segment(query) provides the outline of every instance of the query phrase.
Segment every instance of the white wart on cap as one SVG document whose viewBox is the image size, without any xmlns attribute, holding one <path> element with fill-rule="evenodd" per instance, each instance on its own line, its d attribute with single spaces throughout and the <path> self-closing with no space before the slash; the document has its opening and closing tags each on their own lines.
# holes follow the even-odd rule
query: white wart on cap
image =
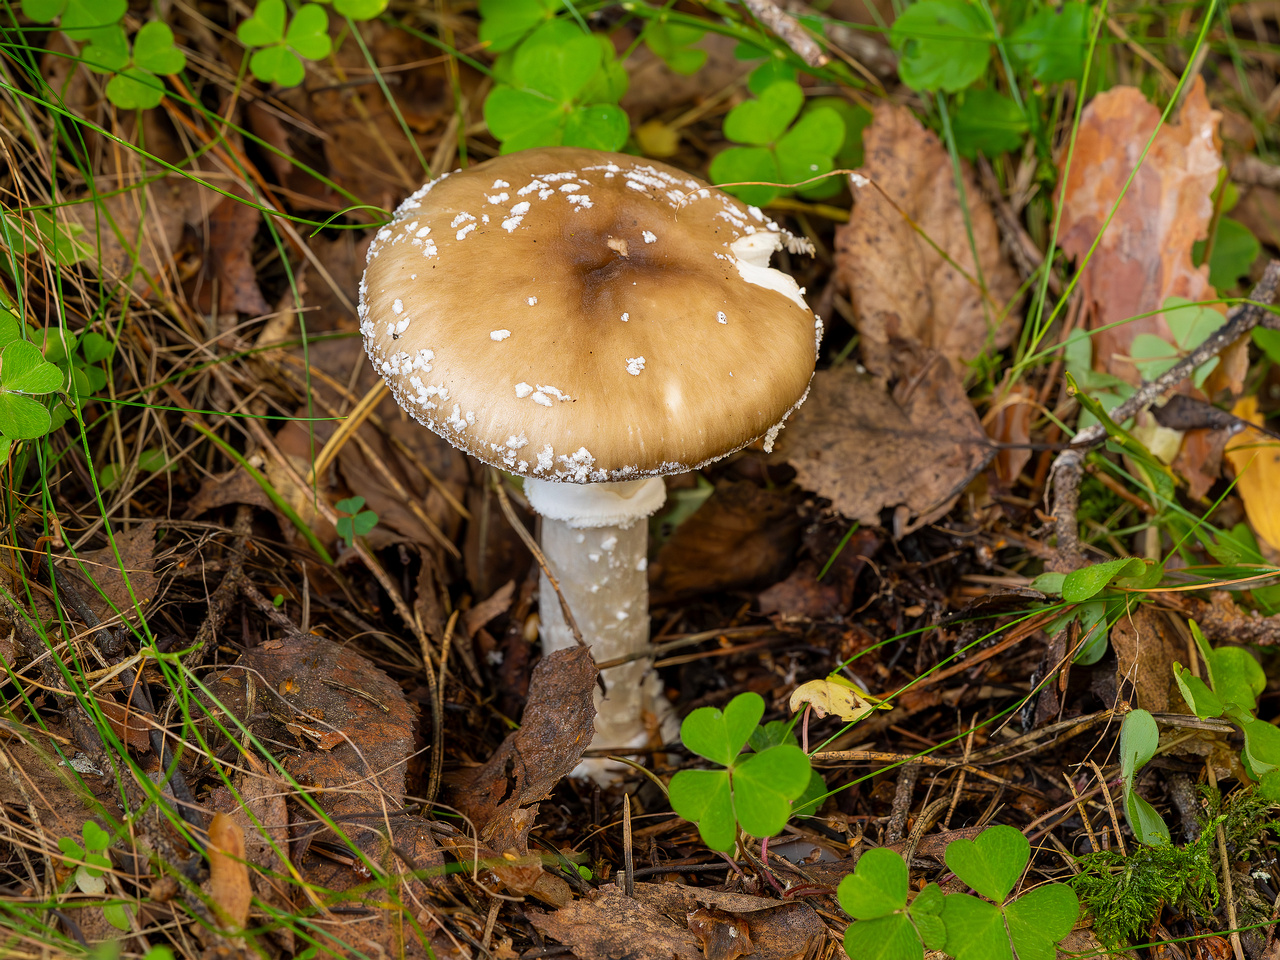
<svg viewBox="0 0 1280 960">
<path fill-rule="evenodd" d="M 760 212 L 674 168 L 635 157 L 573 148 L 549 148 L 511 154 L 436 180 L 407 198 L 370 248 L 358 306 L 368 355 L 402 407 L 425 425 L 476 458 L 514 473 L 550 480 L 601 483 L 684 471 L 728 454 L 776 430 L 807 393 L 822 329 L 793 279 L 768 265 L 770 254 L 795 240 Z"/>
</svg>

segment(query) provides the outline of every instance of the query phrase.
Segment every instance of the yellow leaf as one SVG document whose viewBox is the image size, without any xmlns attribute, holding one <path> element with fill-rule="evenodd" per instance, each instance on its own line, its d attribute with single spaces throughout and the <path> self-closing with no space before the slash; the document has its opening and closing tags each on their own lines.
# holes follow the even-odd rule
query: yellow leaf
<svg viewBox="0 0 1280 960">
<path fill-rule="evenodd" d="M 1228 440 L 1225 453 L 1237 476 L 1237 489 L 1243 501 L 1248 519 L 1256 535 L 1274 549 L 1280 550 L 1280 443 L 1256 431 L 1247 430 Z M 1256 425 L 1262 425 L 1264 420 L 1255 397 L 1247 397 L 1240 400 L 1232 410 L 1236 416 Z"/>
<path fill-rule="evenodd" d="M 804 683 L 793 692 L 788 705 L 793 713 L 799 710 L 802 705 L 808 705 L 819 718 L 832 714 L 848 722 L 855 722 L 864 718 L 877 709 L 891 709 L 891 705 L 882 703 L 876 698 L 864 693 L 843 678 L 833 676 Z"/>
</svg>

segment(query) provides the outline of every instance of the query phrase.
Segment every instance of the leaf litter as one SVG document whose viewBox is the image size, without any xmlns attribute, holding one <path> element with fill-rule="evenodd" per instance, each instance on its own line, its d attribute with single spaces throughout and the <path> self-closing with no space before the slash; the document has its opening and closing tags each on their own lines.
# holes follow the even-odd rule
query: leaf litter
<svg viewBox="0 0 1280 960">
<path fill-rule="evenodd" d="M 679 714 L 760 692 L 774 720 L 800 685 L 837 674 L 855 708 L 872 692 L 894 706 L 846 730 L 814 710 L 795 729 L 834 756 L 821 762 L 834 794 L 770 845 L 747 844 L 731 864 L 707 856 L 694 828 L 671 816 L 662 789 L 639 773 L 603 792 L 568 777 L 590 743 L 596 669 L 581 649 L 538 659 L 535 565 L 490 499 L 488 481 L 449 446 L 408 421 L 388 398 L 315 470 L 335 427 L 378 383 L 362 358 L 350 305 L 374 217 L 354 207 L 337 229 L 272 246 L 260 212 L 171 176 L 150 183 L 145 215 L 136 200 L 143 168 L 100 151 L 98 172 L 126 189 L 105 202 L 121 234 L 66 213 L 104 252 L 85 259 L 67 286 L 75 321 L 121 337 L 113 385 L 182 409 L 140 412 L 90 403 L 86 423 L 120 423 L 105 450 L 162 438 L 176 469 L 111 506 L 115 549 L 106 540 L 73 446 L 57 448 L 70 468 L 49 480 L 84 572 L 109 600 L 82 586 L 97 620 L 125 611 L 116 642 L 146 622 L 159 652 L 126 683 L 101 631 L 30 573 L 48 642 L 91 683 L 104 720 L 155 784 L 165 776 L 149 735 L 158 726 L 184 748 L 172 766 L 196 789 L 194 844 L 157 814 L 178 790 L 170 781 L 134 828 L 152 857 L 120 888 L 142 926 L 156 918 L 193 929 L 211 956 L 253 947 L 290 958 L 312 937 L 321 955 L 490 956 L 635 956 L 831 957 L 846 923 L 833 892 L 864 850 L 881 843 L 907 857 L 914 877 L 941 870 L 949 841 L 981 838 L 990 819 L 1054 831 L 1076 853 L 1113 824 L 1100 805 L 1065 826 L 1094 759 L 1119 713 L 1134 704 L 1174 717 L 1183 710 L 1166 664 L 1187 654 L 1172 613 L 1200 618 L 1213 641 L 1280 639 L 1265 593 L 1165 594 L 1114 623 L 1103 659 L 1067 669 L 1043 622 L 1017 623 L 1043 594 L 1027 584 L 1052 551 L 1047 535 L 1053 434 L 1044 413 L 1070 417 L 1048 377 L 1000 382 L 982 360 L 1015 345 L 1021 321 L 1018 279 L 1001 246 L 1016 246 L 962 161 L 959 181 L 943 143 L 904 107 L 879 105 L 863 137 L 865 186 L 797 213 L 796 230 L 849 207 L 849 225 L 811 231 L 835 260 L 788 264 L 823 306 L 829 337 L 811 393 L 769 455 L 751 449 L 706 470 L 712 495 L 672 481 L 669 512 L 655 520 L 651 570 L 656 658 Z M 365 202 L 389 208 L 420 180 L 419 151 L 438 172 L 496 149 L 475 124 L 485 81 L 464 64 L 455 77 L 430 45 L 382 21 L 359 28 L 389 82 L 398 117 L 351 42 L 292 90 L 245 90 L 218 108 L 285 155 L 231 133 L 190 169 L 304 215 L 337 213 L 349 199 L 289 161 L 298 157 Z M 1134 382 L 1117 364 L 1143 332 L 1191 348 L 1169 316 L 1128 320 L 1175 297 L 1215 299 L 1191 247 L 1210 230 L 1219 164 L 1216 113 L 1196 80 L 1082 275 L 1090 368 Z M 76 738 L 77 710 L 28 623 L 6 607 L 13 638 L 0 652 L 15 677 L 1 733 L 6 851 L 72 835 L 145 785 L 95 759 Z M 1063 249 L 1078 261 L 1155 124 L 1158 110 L 1132 88 L 1115 87 L 1087 104 L 1064 210 Z M 1276 538 L 1266 439 L 1227 421 L 1191 428 L 1172 467 L 1199 495 L 1224 493 L 1213 450 L 1224 450 L 1237 482 L 1213 517 L 1273 560 Z M 743 96 L 732 41 L 708 37 L 718 89 L 633 83 L 630 98 L 680 166 L 701 170 L 720 131 L 707 115 Z M 330 550 L 338 547 L 331 506 L 355 494 L 379 520 L 328 568 L 256 479 L 185 425 L 197 415 L 219 430 Z M 1207 758 L 1219 777 L 1244 774 L 1226 740 L 1203 731 L 1168 750 L 1152 799 L 1173 818 L 1176 775 Z M 1224 353 L 1196 397 L 1236 404 L 1249 359 L 1246 343 Z M 145 111 L 143 136 L 160 157 L 186 163 L 177 130 L 178 114 Z M 653 743 L 636 757 L 662 781 L 694 763 L 679 745 Z M 158 307 L 105 308 L 86 284 L 115 276 Z M 1053 709 L 970 730 L 967 717 L 1003 717 L 1047 682 Z M 84 72 L 51 57 L 77 111 L 97 102 Z M 184 40 L 214 64 L 238 49 L 195 22 Z M 90 940 L 114 935 L 100 908 L 62 906 Z M 1089 550 L 1121 555 L 1142 545 L 1098 535 Z M 140 684 L 157 700 L 154 717 L 124 704 Z M 60 571 L 74 566 L 57 529 L 47 534 Z M 443 750 L 444 790 L 429 797 L 434 751 Z M 1004 204 L 1024 210 L 1028 185 L 1009 182 Z M 1205 929 L 1166 912 L 1171 936 Z M 35 312 L 61 304 L 28 283 Z M 1262 422 L 1258 408 L 1234 405 L 1239 419 Z M 1063 870 L 1048 854 L 1033 869 Z"/>
</svg>

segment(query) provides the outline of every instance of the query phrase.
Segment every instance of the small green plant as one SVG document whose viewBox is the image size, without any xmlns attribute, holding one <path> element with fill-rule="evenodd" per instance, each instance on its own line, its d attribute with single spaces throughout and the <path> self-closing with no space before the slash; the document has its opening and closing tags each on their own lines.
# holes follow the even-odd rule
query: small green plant
<svg viewBox="0 0 1280 960">
<path fill-rule="evenodd" d="M 501 142 L 503 154 L 537 146 L 565 145 L 607 150 L 620 150 L 630 131 L 628 115 L 617 104 L 627 90 L 628 78 L 606 35 L 589 33 L 570 20 L 552 19 L 538 27 L 514 48 L 502 54 L 494 68 L 499 82 L 484 103 L 484 116 L 491 133 Z M 516 26 L 508 26 L 502 36 L 508 38 Z"/>
<path fill-rule="evenodd" d="M 76 41 L 94 39 L 101 30 L 116 25 L 127 11 L 127 0 L 23 0 L 22 7 L 23 13 L 35 22 L 48 23 L 59 17 L 59 28 L 69 38 Z"/>
<path fill-rule="evenodd" d="M 335 504 L 335 509 L 347 515 L 339 518 L 335 524 L 338 535 L 349 547 L 353 545 L 355 538 L 367 535 L 377 524 L 378 516 L 375 512 L 363 509 L 366 501 L 363 497 L 357 496 L 342 500 Z"/>
<path fill-rule="evenodd" d="M 1208 669 L 1209 684 L 1175 661 L 1173 666 L 1175 679 L 1185 700 L 1200 719 L 1227 717 L 1240 727 L 1245 739 L 1241 759 L 1248 776 L 1259 783 L 1259 794 L 1268 801 L 1280 802 L 1280 728 L 1256 717 L 1257 698 L 1266 687 L 1266 674 L 1246 648 L 1234 646 L 1211 648 L 1195 621 L 1189 621 L 1191 632 Z"/>
<path fill-rule="evenodd" d="M 765 710 L 764 700 L 756 693 L 743 693 L 732 699 L 723 711 L 712 707 L 699 708 L 688 715 L 681 726 L 681 742 L 691 751 L 723 768 L 716 770 L 681 770 L 671 778 L 668 795 L 674 812 L 689 821 L 697 824 L 702 841 L 711 849 L 732 854 L 741 832 L 753 837 L 766 838 L 779 834 L 812 781 L 812 771 L 808 756 L 771 724 L 762 729 L 758 724 Z M 755 736 L 760 748 L 744 757 L 743 750 Z"/>
<path fill-rule="evenodd" d="M 13 441 L 37 439 L 46 435 L 54 426 L 46 397 L 64 389 L 65 379 L 63 370 L 46 360 L 34 343 L 22 337 L 22 329 L 17 317 L 0 309 L 0 460 L 6 460 Z"/>
<path fill-rule="evenodd" d="M 794 71 L 781 71 L 772 60 L 753 71 L 748 86 L 756 96 L 735 106 L 727 115 L 723 126 L 725 138 L 741 146 L 730 147 L 717 154 L 710 166 L 710 178 L 715 183 L 758 181 L 769 183 L 798 183 L 835 170 L 835 158 L 846 142 L 846 123 L 840 112 L 830 106 L 815 106 L 800 113 L 805 104 L 804 91 L 794 79 Z M 726 186 L 727 190 L 752 205 L 765 206 L 784 191 L 774 186 Z M 841 183 L 833 177 L 798 188 L 800 195 L 814 199 L 840 191 Z"/>
<path fill-rule="evenodd" d="M 1201 306 L 1179 297 L 1170 297 L 1163 303 L 1163 313 L 1173 338 L 1173 343 L 1155 334 L 1141 333 L 1134 337 L 1130 347 L 1132 361 L 1145 380 L 1154 380 L 1176 364 L 1226 322 L 1225 315 L 1205 306 Z M 1218 365 L 1220 358 L 1214 357 L 1196 369 L 1191 379 L 1198 389 Z"/>
<path fill-rule="evenodd" d="M 1057 943 L 1069 933 L 1079 913 L 1079 903 L 1072 887 L 1059 883 L 1044 884 L 1006 902 L 1030 860 L 1030 844 L 1021 832 L 1009 826 L 994 826 L 973 840 L 963 839 L 950 842 L 944 854 L 947 867 L 980 896 L 961 893 L 944 895 L 936 882 L 927 884 L 908 905 L 909 871 L 900 854 L 881 848 L 867 851 L 859 860 L 855 871 L 842 879 L 836 892 L 841 906 L 855 921 L 845 931 L 845 949 L 851 960 L 874 957 L 884 960 L 921 960 L 925 949 L 942 950 L 957 960 L 1011 960 L 1015 951 L 1020 960 L 1053 960 Z"/>
<path fill-rule="evenodd" d="M 111 842 L 111 836 L 95 822 L 87 819 L 82 828 L 82 843 L 71 837 L 58 838 L 58 847 L 64 856 L 66 866 L 75 866 L 74 881 L 81 892 L 94 896 L 105 896 L 106 884 L 102 874 L 113 867 L 106 852 Z M 107 921 L 120 930 L 128 930 L 130 926 L 126 908 L 119 903 L 102 906 L 102 910 Z"/>
<path fill-rule="evenodd" d="M 1216 874 L 1209 849 L 1215 833 L 1211 823 L 1195 841 L 1184 846 L 1168 844 L 1140 845 L 1126 856 L 1115 850 L 1096 850 L 1077 859 L 1079 871 L 1070 881 L 1087 913 L 1092 917 L 1094 932 L 1102 944 L 1110 950 L 1117 950 L 1132 942 L 1142 940 L 1163 906 L 1204 919 L 1211 917 L 1218 901 Z"/>
<path fill-rule="evenodd" d="M 98 73 L 113 74 L 106 87 L 106 94 L 115 106 L 126 109 L 143 109 L 157 106 L 162 100 L 165 88 L 161 76 L 179 73 L 186 65 L 186 56 L 174 45 L 174 35 L 168 25 L 160 21 L 150 21 L 142 26 L 133 37 L 132 49 L 123 28 L 117 25 L 96 32 L 91 43 L 81 53 L 89 68 Z"/>
<path fill-rule="evenodd" d="M 1149 845 L 1170 843 L 1168 827 L 1153 806 L 1133 790 L 1137 772 L 1154 756 L 1159 744 L 1158 726 L 1150 713 L 1142 709 L 1135 709 L 1126 714 L 1121 725 L 1119 748 L 1123 786 L 1123 804 L 1127 820 L 1136 840 L 1140 843 Z"/>
<path fill-rule="evenodd" d="M 1032 582 L 1032 588 L 1051 596 L 1056 596 L 1073 605 L 1045 629 L 1051 636 L 1066 628 L 1072 621 L 1079 621 L 1083 642 L 1075 655 L 1074 662 L 1085 665 L 1096 663 L 1107 652 L 1108 626 L 1116 622 L 1128 609 L 1134 597 L 1128 590 L 1153 586 L 1163 577 L 1163 565 L 1138 558 L 1120 558 L 1087 566 L 1069 573 L 1050 572 L 1042 574 Z"/>
<path fill-rule="evenodd" d="M 249 61 L 250 72 L 262 82 L 273 82 L 283 87 L 297 86 L 305 77 L 304 60 L 318 60 L 328 56 L 332 49 L 332 41 L 328 34 L 328 13 L 319 3 L 304 3 L 286 23 L 286 9 L 284 0 L 258 0 L 252 16 L 241 22 L 236 31 L 238 39 L 247 47 L 256 48 Z"/>
</svg>

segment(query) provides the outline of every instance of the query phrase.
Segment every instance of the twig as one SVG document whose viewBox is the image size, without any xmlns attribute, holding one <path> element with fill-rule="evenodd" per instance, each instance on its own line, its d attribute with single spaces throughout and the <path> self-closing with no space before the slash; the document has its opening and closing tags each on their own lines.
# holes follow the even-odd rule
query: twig
<svg viewBox="0 0 1280 960">
<path fill-rule="evenodd" d="M 1232 873 L 1226 843 L 1224 829 L 1220 821 L 1215 828 L 1225 897 L 1227 916 L 1230 932 L 1230 938 L 1236 960 L 1245 960 L 1238 930 L 1238 922 L 1234 894 Z M 1215 792 L 1219 792 L 1218 781 L 1212 762 L 1206 762 L 1206 776 L 1211 787 Z"/>
<path fill-rule="evenodd" d="M 1126 847 L 1114 803 L 1103 771 L 1096 762 L 1090 760 L 1089 765 L 1094 771 L 1101 787 L 1119 849 L 1122 856 L 1127 856 Z"/>
<path fill-rule="evenodd" d="M 631 813 L 629 795 L 624 793 L 623 802 L 623 843 L 624 865 L 623 892 L 627 897 L 634 897 L 634 860 Z"/>
<path fill-rule="evenodd" d="M 743 0 L 745 5 L 756 19 L 780 38 L 807 64 L 812 67 L 820 67 L 829 62 L 829 58 L 814 39 L 795 18 L 778 7 L 770 0 Z"/>
<path fill-rule="evenodd" d="M 496 470 L 490 469 L 491 484 L 498 498 L 504 516 L 532 555 L 557 596 L 565 620 L 576 642 L 581 646 L 587 646 L 557 579 L 552 571 L 543 553 L 531 535 L 518 518 Z"/>
<path fill-rule="evenodd" d="M 198 666 L 202 661 L 207 648 L 213 642 L 237 595 L 244 577 L 244 564 L 245 552 L 251 530 L 252 506 L 239 505 L 233 525 L 234 543 L 231 547 L 229 567 L 222 580 L 209 598 L 207 604 L 208 612 L 197 632 L 192 648 L 183 661 L 192 666 Z"/>
<path fill-rule="evenodd" d="M 1131 396 L 1109 414 L 1115 423 L 1123 423 L 1191 376 L 1197 368 L 1215 357 L 1259 324 L 1272 329 L 1280 329 L 1280 317 L 1273 317 L 1266 308 L 1274 301 L 1280 281 L 1280 260 L 1271 260 L 1250 296 L 1250 300 L 1230 309 L 1226 322 L 1173 366 L 1154 380 L 1143 382 Z M 1094 424 L 1078 433 L 1069 447 L 1058 455 L 1050 472 L 1050 486 L 1053 492 L 1053 516 L 1058 545 L 1058 557 L 1053 566 L 1061 572 L 1073 570 L 1084 564 L 1078 534 L 1079 487 L 1086 453 L 1107 438 L 1106 428 L 1101 424 Z"/>
<path fill-rule="evenodd" d="M 894 844 L 902 838 L 906 820 L 910 810 L 914 789 L 920 773 L 920 766 L 917 761 L 904 766 L 901 770 L 895 789 L 890 819 L 885 831 L 884 844 Z"/>
</svg>

